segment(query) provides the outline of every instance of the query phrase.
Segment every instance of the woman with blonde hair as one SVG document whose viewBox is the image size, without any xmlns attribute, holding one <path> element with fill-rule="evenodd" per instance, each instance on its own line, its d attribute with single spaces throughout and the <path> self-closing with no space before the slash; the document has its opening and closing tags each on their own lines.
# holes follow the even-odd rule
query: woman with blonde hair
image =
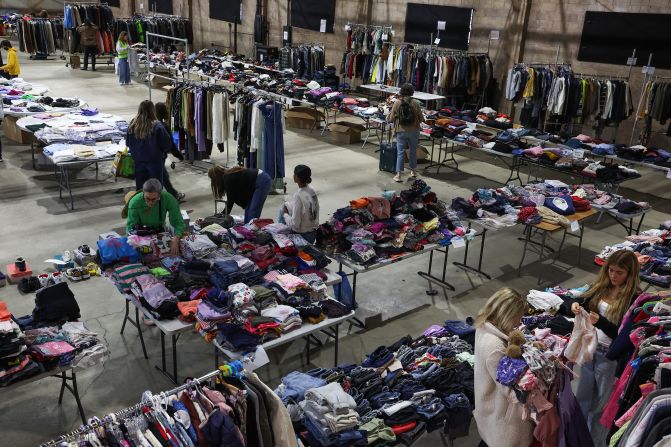
<svg viewBox="0 0 671 447">
<path fill-rule="evenodd" d="M 127 31 L 121 31 L 116 44 L 117 60 L 117 65 L 120 85 L 128 85 L 131 83 L 130 70 L 128 58 L 129 50 L 129 40 Z"/>
<path fill-rule="evenodd" d="M 595 282 L 578 299 L 565 301 L 560 310 L 567 315 L 578 315 L 583 309 L 589 312 L 590 320 L 597 332 L 597 348 L 592 361 L 585 364 L 581 367 L 576 397 L 587 422 L 596 445 L 602 445 L 605 441 L 607 433 L 605 428 L 599 424 L 603 408 L 609 397 L 616 378 L 618 363 L 626 363 L 631 356 L 631 352 L 622 352 L 612 356 L 611 342 L 618 337 L 620 323 L 635 298 L 640 294 L 639 283 L 640 267 L 637 256 L 633 252 L 625 250 L 618 250 L 611 255 L 601 269 Z"/>
<path fill-rule="evenodd" d="M 154 103 L 148 100 L 144 100 L 140 103 L 137 114 L 130 122 L 127 133 L 126 142 L 135 164 L 135 170 L 136 190 L 140 190 L 147 179 L 156 178 L 163 184 L 163 169 L 165 156 L 170 150 L 172 143 L 172 139 L 162 124 L 157 120 Z"/>
<path fill-rule="evenodd" d="M 210 179 L 213 194 L 216 199 L 220 199 L 226 195 L 227 214 L 230 214 L 232 207 L 236 204 L 245 210 L 244 219 L 245 223 L 260 217 L 266 199 L 271 188 L 272 180 L 268 174 L 259 169 L 250 169 L 239 166 L 228 168 L 220 165 L 216 165 L 208 170 L 208 175 Z"/>
<path fill-rule="evenodd" d="M 509 333 L 520 325 L 522 316 L 527 312 L 527 302 L 518 292 L 509 288 L 502 288 L 491 296 L 477 317 L 475 324 L 476 329 L 475 340 L 474 394 L 475 398 L 473 415 L 478 427 L 478 431 L 482 440 L 480 447 L 493 446 L 529 446 L 533 438 L 533 423 L 522 419 L 522 408 L 512 390 L 496 381 L 498 365 L 505 352 Z"/>
</svg>

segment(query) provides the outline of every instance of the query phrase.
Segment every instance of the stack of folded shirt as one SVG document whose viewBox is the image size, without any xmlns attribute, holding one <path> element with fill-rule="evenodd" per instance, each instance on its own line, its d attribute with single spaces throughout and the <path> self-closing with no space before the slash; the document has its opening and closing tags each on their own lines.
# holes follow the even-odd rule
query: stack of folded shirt
<svg viewBox="0 0 671 447">
<path fill-rule="evenodd" d="M 235 351 L 251 351 L 255 349 L 257 345 L 261 343 L 260 339 L 258 336 L 247 331 L 237 324 L 231 323 L 221 323 L 216 326 L 218 331 L 216 337 L 219 344 L 225 348 Z"/>
<path fill-rule="evenodd" d="M 24 340 L 24 335 L 19 327 L 11 318 L 11 314 L 7 311 L 6 304 L 0 300 L 0 386 L 5 386 L 23 378 L 29 377 L 40 372 L 39 366 L 25 353 L 26 347 Z"/>
<path fill-rule="evenodd" d="M 261 316 L 271 318 L 275 321 L 280 324 L 280 328 L 283 333 L 289 332 L 294 329 L 300 328 L 302 324 L 302 320 L 298 311 L 293 307 L 280 304 L 276 306 L 264 308 L 261 312 Z"/>
<path fill-rule="evenodd" d="M 274 306 L 277 304 L 275 291 L 259 285 L 256 285 L 251 287 L 255 294 L 254 299 L 254 303 L 258 312 L 262 312 L 266 308 Z"/>
<path fill-rule="evenodd" d="M 184 236 L 181 240 L 181 248 L 184 258 L 188 260 L 205 258 L 218 248 L 206 235 L 194 234 L 192 235 Z"/>
<path fill-rule="evenodd" d="M 250 333 L 258 336 L 261 344 L 280 337 L 282 331 L 280 324 L 273 319 L 274 318 L 259 316 L 249 316 L 244 325 L 245 330 Z"/>
<path fill-rule="evenodd" d="M 259 313 L 255 305 L 255 291 L 244 283 L 237 283 L 229 286 L 228 290 L 233 296 L 233 303 L 232 310 L 235 318 L 243 325 L 249 316 L 255 316 Z"/>
<path fill-rule="evenodd" d="M 65 341 L 50 341 L 44 343 L 31 345 L 29 352 L 32 358 L 44 365 L 46 369 L 52 369 L 56 367 L 69 365 L 74 359 L 76 353 L 74 347 Z"/>
<path fill-rule="evenodd" d="M 342 446 L 358 439 L 365 439 L 365 435 L 356 429 L 359 424 L 358 414 L 355 410 L 357 405 L 354 399 L 344 391 L 341 385 L 337 383 L 331 383 L 322 387 L 309 389 L 305 393 L 305 399 L 300 404 L 304 414 L 303 422 L 308 431 L 311 441 L 315 441 L 314 445 L 321 446 L 332 445 L 337 443 Z"/>
</svg>

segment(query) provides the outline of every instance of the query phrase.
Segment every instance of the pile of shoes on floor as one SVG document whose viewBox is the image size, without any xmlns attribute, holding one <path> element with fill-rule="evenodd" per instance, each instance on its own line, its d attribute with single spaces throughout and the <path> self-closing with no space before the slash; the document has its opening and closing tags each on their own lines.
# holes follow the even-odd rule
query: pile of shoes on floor
<svg viewBox="0 0 671 447">
<path fill-rule="evenodd" d="M 95 251 L 87 245 L 82 245 L 72 252 L 66 249 L 62 255 L 58 255 L 48 261 L 52 262 L 57 269 L 55 272 L 47 272 L 34 276 L 32 274 L 22 277 L 18 282 L 18 288 L 20 292 L 25 294 L 34 293 L 46 287 L 63 282 L 66 278 L 72 281 L 79 281 L 88 279 L 92 276 L 100 276 L 100 271 L 98 265 L 95 261 Z M 14 265 L 19 272 L 26 272 L 26 262 L 24 258 L 17 258 Z"/>
</svg>

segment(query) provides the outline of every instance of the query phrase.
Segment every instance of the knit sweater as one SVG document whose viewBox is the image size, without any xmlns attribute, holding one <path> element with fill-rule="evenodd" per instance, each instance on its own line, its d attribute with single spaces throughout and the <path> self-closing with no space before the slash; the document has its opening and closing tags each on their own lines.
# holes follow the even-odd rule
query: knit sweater
<svg viewBox="0 0 671 447">
<path fill-rule="evenodd" d="M 474 379 L 475 408 L 473 414 L 477 424 L 479 433 L 484 442 L 490 447 L 527 446 L 532 442 L 534 426 L 532 422 L 522 420 L 522 407 L 518 402 L 512 390 L 496 381 L 497 368 L 506 348 L 508 337 L 490 323 L 486 323 L 483 327 L 477 329 L 475 337 L 475 356 Z"/>
</svg>

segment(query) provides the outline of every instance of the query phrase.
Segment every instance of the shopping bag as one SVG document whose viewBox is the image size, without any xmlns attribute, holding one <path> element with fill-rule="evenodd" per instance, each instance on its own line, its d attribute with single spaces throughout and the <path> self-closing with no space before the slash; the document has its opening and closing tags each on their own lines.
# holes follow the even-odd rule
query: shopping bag
<svg viewBox="0 0 671 447">
<path fill-rule="evenodd" d="M 581 366 L 591 361 L 594 357 L 597 346 L 597 333 L 589 318 L 589 313 L 585 310 L 581 308 L 581 312 L 575 317 L 574 327 L 564 352 L 564 356 L 569 360 L 574 362 Z"/>
<path fill-rule="evenodd" d="M 358 307 L 356 302 L 354 301 L 352 289 L 347 276 L 345 272 L 337 272 L 342 278 L 342 282 L 339 284 L 334 284 L 333 286 L 335 297 L 338 301 L 347 306 L 350 310 L 354 310 Z"/>
<path fill-rule="evenodd" d="M 135 166 L 133 158 L 126 152 L 121 159 L 119 176 L 131 179 L 135 179 Z"/>
<path fill-rule="evenodd" d="M 121 161 L 123 157 L 124 151 L 117 151 L 115 155 L 115 157 L 112 164 L 111 174 L 115 177 L 119 177 L 120 175 Z"/>
</svg>

